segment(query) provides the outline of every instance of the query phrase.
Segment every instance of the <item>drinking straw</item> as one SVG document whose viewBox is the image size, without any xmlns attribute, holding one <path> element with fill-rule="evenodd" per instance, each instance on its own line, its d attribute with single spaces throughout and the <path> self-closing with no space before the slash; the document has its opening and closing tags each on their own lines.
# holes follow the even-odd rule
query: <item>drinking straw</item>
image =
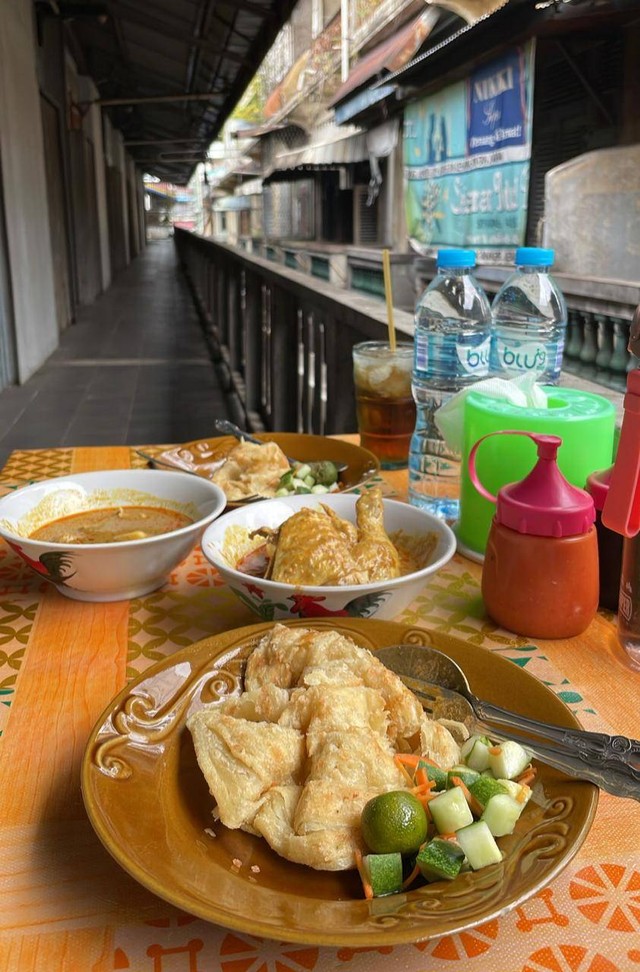
<svg viewBox="0 0 640 972">
<path fill-rule="evenodd" d="M 383 268 L 384 284 L 387 312 L 388 329 L 390 350 L 395 353 L 396 346 L 395 327 L 394 322 L 392 296 L 391 274 L 390 263 L 390 253 L 388 249 L 383 249 Z"/>
</svg>

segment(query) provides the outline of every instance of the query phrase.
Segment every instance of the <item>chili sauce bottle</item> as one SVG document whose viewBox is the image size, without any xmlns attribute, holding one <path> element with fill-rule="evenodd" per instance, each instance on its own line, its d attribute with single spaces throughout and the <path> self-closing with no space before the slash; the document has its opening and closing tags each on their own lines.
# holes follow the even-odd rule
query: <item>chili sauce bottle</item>
<svg viewBox="0 0 640 972">
<path fill-rule="evenodd" d="M 475 467 L 475 454 L 486 435 L 476 443 L 469 456 L 470 479 L 482 496 L 497 504 L 488 539 L 482 575 L 482 593 L 487 613 L 501 626 L 526 637 L 549 639 L 569 638 L 583 633 L 597 612 L 599 594 L 598 549 L 593 498 L 585 491 L 570 484 L 558 468 L 556 458 L 562 439 L 554 435 L 505 430 L 488 435 L 527 435 L 537 444 L 538 462 L 524 480 L 501 487 L 497 497 L 489 493 L 478 479 Z"/>
</svg>

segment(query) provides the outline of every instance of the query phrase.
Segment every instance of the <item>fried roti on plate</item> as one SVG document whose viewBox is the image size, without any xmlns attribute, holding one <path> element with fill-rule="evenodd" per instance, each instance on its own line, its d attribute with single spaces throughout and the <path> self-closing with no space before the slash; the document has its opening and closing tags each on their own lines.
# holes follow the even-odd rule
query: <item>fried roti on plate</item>
<svg viewBox="0 0 640 972">
<path fill-rule="evenodd" d="M 382 792 L 407 788 L 407 778 L 393 759 L 398 752 L 420 751 L 447 769 L 459 761 L 459 746 L 447 728 L 427 719 L 418 701 L 397 676 L 380 663 L 373 654 L 340 633 L 274 625 L 247 660 L 244 694 L 198 711 L 188 719 L 199 764 L 217 806 L 217 813 L 222 824 L 260 834 L 279 855 L 317 869 L 340 870 L 355 867 L 355 850 L 363 850 L 359 821 L 364 804 Z"/>
<path fill-rule="evenodd" d="M 212 481 L 221 487 L 230 502 L 239 501 L 253 495 L 260 495 L 266 497 L 273 497 L 279 485 L 280 478 L 290 468 L 288 460 L 278 445 L 270 441 L 259 445 L 243 441 L 230 450 L 224 463 L 211 476 Z"/>
</svg>

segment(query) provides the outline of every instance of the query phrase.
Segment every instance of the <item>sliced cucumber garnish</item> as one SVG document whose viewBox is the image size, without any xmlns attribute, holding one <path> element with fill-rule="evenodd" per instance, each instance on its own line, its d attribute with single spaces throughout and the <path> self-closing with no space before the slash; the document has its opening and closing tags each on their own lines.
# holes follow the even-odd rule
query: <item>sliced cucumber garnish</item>
<svg viewBox="0 0 640 972">
<path fill-rule="evenodd" d="M 402 888 L 403 878 L 403 868 L 402 857 L 400 853 L 390 853 L 388 854 L 370 854 L 363 857 L 363 866 L 372 888 L 374 896 L 381 896 L 397 892 Z"/>
<path fill-rule="evenodd" d="M 518 743 L 512 740 L 505 740 L 489 752 L 489 767 L 497 779 L 503 778 L 512 780 L 521 775 L 531 761 L 531 755 Z"/>
<path fill-rule="evenodd" d="M 465 742 L 461 748 L 461 757 L 470 768 L 482 772 L 489 767 L 489 749 L 493 746 L 487 736 L 473 735 Z"/>
<path fill-rule="evenodd" d="M 435 791 L 440 791 L 447 788 L 448 775 L 446 771 L 435 765 L 421 760 L 418 764 L 418 769 L 422 769 L 426 772 L 427 778 L 435 783 Z"/>
<path fill-rule="evenodd" d="M 498 793 L 491 797 L 486 806 L 480 819 L 486 823 L 494 837 L 501 837 L 512 833 L 525 805 L 519 802 L 507 793 Z"/>
<path fill-rule="evenodd" d="M 457 784 L 452 781 L 457 777 L 469 788 L 479 777 L 479 773 L 475 770 L 471 769 L 467 766 L 463 765 L 458 765 L 449 770 L 447 774 L 448 779 L 447 788 L 451 788 Z"/>
<path fill-rule="evenodd" d="M 456 786 L 441 793 L 429 802 L 429 810 L 439 833 L 454 833 L 459 829 L 472 823 L 473 817 L 467 801 L 461 788 Z"/>
<path fill-rule="evenodd" d="M 452 840 L 446 840 L 436 837 L 418 853 L 416 862 L 421 873 L 428 881 L 432 881 L 444 879 L 453 880 L 459 873 L 465 857 L 464 852 L 460 846 Z"/>
<path fill-rule="evenodd" d="M 502 862 L 502 854 L 486 822 L 481 820 L 462 828 L 456 833 L 456 837 L 472 869 L 477 870 L 491 864 Z"/>
<path fill-rule="evenodd" d="M 493 778 L 488 776 L 481 776 L 469 786 L 470 792 L 484 808 L 493 796 L 500 794 L 506 794 L 508 791 L 502 784 Z"/>
</svg>

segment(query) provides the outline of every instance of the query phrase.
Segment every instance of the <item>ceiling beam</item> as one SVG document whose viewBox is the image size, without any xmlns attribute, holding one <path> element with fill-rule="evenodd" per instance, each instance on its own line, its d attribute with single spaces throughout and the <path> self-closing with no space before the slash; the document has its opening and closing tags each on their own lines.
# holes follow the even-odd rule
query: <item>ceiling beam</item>
<svg viewBox="0 0 640 972">
<path fill-rule="evenodd" d="M 178 102 L 207 101 L 211 101 L 224 96 L 225 92 L 220 91 L 208 93 L 179 93 L 166 95 L 146 96 L 128 96 L 108 98 L 97 98 L 83 104 L 97 104 L 103 107 L 123 105 L 161 103 Z"/>
<path fill-rule="evenodd" d="M 182 144 L 201 143 L 206 140 L 200 138 L 165 138 L 161 139 L 148 139 L 127 141 L 123 142 L 125 147 L 149 145 Z"/>
<path fill-rule="evenodd" d="M 161 19 L 156 16 L 148 16 L 142 13 L 137 9 L 120 0 L 116 3 L 112 1 L 111 6 L 114 13 L 121 22 L 129 22 L 145 28 L 152 33 L 156 33 L 169 39 L 182 42 L 189 46 L 195 46 L 208 53 L 222 57 L 234 63 L 244 63 L 245 55 L 237 53 L 211 41 L 207 38 L 194 39 L 192 35 L 184 30 L 184 21 L 180 18 L 168 18 L 166 15 Z"/>
</svg>

